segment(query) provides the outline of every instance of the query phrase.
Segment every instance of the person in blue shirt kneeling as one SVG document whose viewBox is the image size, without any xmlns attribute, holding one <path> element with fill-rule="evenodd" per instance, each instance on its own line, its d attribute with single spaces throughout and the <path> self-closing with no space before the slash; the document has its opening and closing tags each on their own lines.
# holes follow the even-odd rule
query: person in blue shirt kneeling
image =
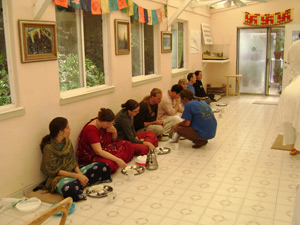
<svg viewBox="0 0 300 225">
<path fill-rule="evenodd" d="M 173 129 L 179 135 L 189 140 L 190 140 L 194 143 L 193 148 L 199 148 L 202 146 L 207 144 L 209 142 L 206 140 L 214 138 L 216 133 L 217 123 L 211 108 L 205 102 L 194 99 L 194 95 L 192 91 L 188 89 L 185 89 L 180 92 L 181 100 L 184 106 L 184 110 L 181 118 L 185 120 L 175 125 Z"/>
</svg>

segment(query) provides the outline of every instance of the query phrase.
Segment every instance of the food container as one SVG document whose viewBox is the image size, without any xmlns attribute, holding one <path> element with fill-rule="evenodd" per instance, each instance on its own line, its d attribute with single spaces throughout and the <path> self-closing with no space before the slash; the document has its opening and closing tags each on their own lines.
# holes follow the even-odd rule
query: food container
<svg viewBox="0 0 300 225">
<path fill-rule="evenodd" d="M 175 142 L 179 142 L 178 141 L 180 137 L 178 133 L 176 132 L 175 131 L 172 135 L 171 139 Z"/>
<path fill-rule="evenodd" d="M 174 142 L 178 142 L 178 141 L 180 137 L 178 133 L 176 132 L 174 132 L 173 127 L 172 127 L 169 134 L 169 138 L 171 138 Z"/>
<path fill-rule="evenodd" d="M 142 155 L 144 156 L 138 156 L 135 161 L 137 165 L 142 166 L 146 166 L 146 163 L 147 155 Z"/>
</svg>

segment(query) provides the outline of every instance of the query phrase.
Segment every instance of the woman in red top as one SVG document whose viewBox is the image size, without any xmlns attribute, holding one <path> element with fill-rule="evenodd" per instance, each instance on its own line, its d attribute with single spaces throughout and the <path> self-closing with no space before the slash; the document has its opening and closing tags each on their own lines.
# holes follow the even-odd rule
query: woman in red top
<svg viewBox="0 0 300 225">
<path fill-rule="evenodd" d="M 134 150 L 131 143 L 127 141 L 122 140 L 116 141 L 117 135 L 117 131 L 114 126 L 115 114 L 109 109 L 101 108 L 98 113 L 98 117 L 93 119 L 86 124 L 81 132 L 79 136 L 78 144 L 78 148 L 76 154 L 80 165 L 84 165 L 89 164 L 93 162 L 103 162 L 107 163 L 111 170 L 111 173 L 114 173 L 120 167 L 125 168 L 127 163 L 133 158 L 134 154 Z"/>
</svg>

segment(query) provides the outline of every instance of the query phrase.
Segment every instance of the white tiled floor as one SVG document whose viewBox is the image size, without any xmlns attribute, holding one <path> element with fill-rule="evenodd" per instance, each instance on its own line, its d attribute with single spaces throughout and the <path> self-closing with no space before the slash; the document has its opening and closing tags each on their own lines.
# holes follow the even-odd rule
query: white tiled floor
<svg viewBox="0 0 300 225">
<path fill-rule="evenodd" d="M 142 224 L 183 225 L 199 224 L 204 225 L 237 225 L 250 224 L 273 225 L 290 225 L 294 207 L 295 191 L 296 184 L 300 181 L 300 156 L 290 156 L 288 151 L 272 150 L 271 147 L 278 133 L 275 122 L 276 105 L 251 104 L 256 100 L 278 100 L 276 97 L 242 96 L 238 99 L 237 97 L 223 98 L 219 102 L 227 102 L 229 106 L 223 107 L 223 114 L 215 114 L 218 121 L 217 136 L 201 149 L 193 149 L 191 141 L 183 140 L 178 143 L 166 142 L 160 142 L 159 146 L 171 146 L 171 153 L 164 155 L 158 155 L 159 169 L 155 171 L 146 171 L 142 174 L 134 177 L 134 181 L 127 181 L 127 177 L 119 171 L 114 175 L 112 185 L 117 195 L 116 201 L 112 203 L 107 203 L 107 198 L 97 199 L 93 198 L 77 203 L 74 212 L 67 218 L 67 224 L 103 224 L 138 225 Z M 40 209 L 34 213 L 21 213 L 14 209 L 0 214 L 0 224 L 19 224 L 48 208 L 49 204 L 43 203 Z M 53 216 L 45 224 L 58 224 L 59 218 Z M 219 108 L 213 103 L 211 108 Z"/>
</svg>

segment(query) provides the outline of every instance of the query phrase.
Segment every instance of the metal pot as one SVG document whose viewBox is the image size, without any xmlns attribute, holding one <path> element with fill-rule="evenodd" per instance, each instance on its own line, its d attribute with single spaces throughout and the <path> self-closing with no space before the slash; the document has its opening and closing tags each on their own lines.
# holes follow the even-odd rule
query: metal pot
<svg viewBox="0 0 300 225">
<path fill-rule="evenodd" d="M 153 149 L 150 149 L 147 155 L 146 166 L 147 169 L 150 170 L 156 170 L 158 168 L 158 164 L 155 152 Z"/>
</svg>

